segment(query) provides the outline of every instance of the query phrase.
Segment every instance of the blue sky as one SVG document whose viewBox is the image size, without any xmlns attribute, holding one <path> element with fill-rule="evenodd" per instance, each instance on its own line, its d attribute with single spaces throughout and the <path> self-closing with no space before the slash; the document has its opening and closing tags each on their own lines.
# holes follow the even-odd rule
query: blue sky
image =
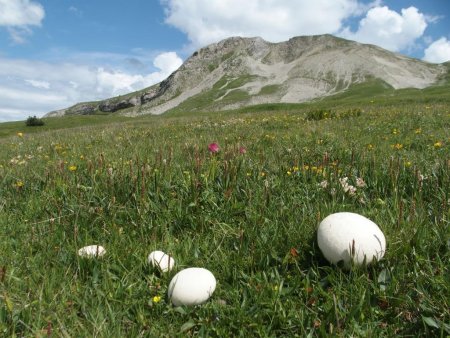
<svg viewBox="0 0 450 338">
<path fill-rule="evenodd" d="M 0 121 L 21 120 L 30 115 L 42 115 L 49 111 L 64 108 L 79 102 L 97 100 L 141 89 L 161 81 L 177 68 L 195 49 L 231 36 L 260 36 L 269 41 L 276 42 L 286 40 L 294 36 L 328 33 L 365 43 L 373 43 L 389 50 L 434 63 L 450 60 L 450 0 L 409 1 L 405 0 L 362 0 L 238 0 L 0 0 Z"/>
</svg>

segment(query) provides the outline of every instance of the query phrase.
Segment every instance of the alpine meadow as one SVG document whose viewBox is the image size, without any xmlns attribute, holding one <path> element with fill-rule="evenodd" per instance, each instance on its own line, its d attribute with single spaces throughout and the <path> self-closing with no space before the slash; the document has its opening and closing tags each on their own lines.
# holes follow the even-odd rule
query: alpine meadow
<svg viewBox="0 0 450 338">
<path fill-rule="evenodd" d="M 415 67 L 422 67 L 423 82 L 437 80 L 428 86 L 395 85 L 368 73 L 355 78 L 353 69 L 341 68 L 342 72 L 323 71 L 321 80 L 297 67 L 295 77 L 266 83 L 270 70 L 249 60 L 245 51 L 210 56 L 214 46 L 194 55 L 190 62 L 198 68 L 198 58 L 208 55 L 202 69 L 207 79 L 190 80 L 181 73 L 189 64 L 160 85 L 150 88 L 159 104 L 171 103 L 162 115 L 139 114 L 153 105 L 124 106 L 113 112 L 101 111 L 102 103 L 82 104 L 90 113 L 78 115 L 67 110 L 58 117 L 43 117 L 43 126 L 26 126 L 24 122 L 0 123 L 0 335 L 7 337 L 333 337 L 448 337 L 450 333 L 450 263 L 449 196 L 450 88 L 447 63 L 430 66 L 414 61 Z M 317 243 L 317 227 L 324 218 L 339 211 L 361 214 L 378 225 L 386 237 L 386 252 L 381 260 L 348 268 L 327 262 Z M 194 306 L 173 306 L 167 290 L 174 275 L 188 267 L 209 269 L 217 281 L 213 295 L 203 304 Z M 285 95 L 295 96 L 291 82 L 297 76 L 309 77 L 309 86 L 297 90 L 315 94 L 296 103 L 270 100 Z M 150 251 L 162 250 L 176 261 L 172 269 L 159 269 L 147 261 Z M 223 73 L 234 64 L 242 65 L 244 59 L 261 73 Z M 107 250 L 90 258 L 79 256 L 78 249 L 95 244 Z M 325 36 L 317 39 L 339 46 L 350 49 L 349 42 Z M 283 55 L 263 45 L 274 64 Z M 149 93 L 143 91 L 126 97 L 143 97 Z M 326 96 L 313 90 L 321 87 Z M 378 47 L 379 60 L 385 53 Z M 258 60 L 265 58 L 256 49 Z M 398 58 L 390 55 L 390 65 Z M 251 41 L 260 47 L 260 39 Z"/>
</svg>

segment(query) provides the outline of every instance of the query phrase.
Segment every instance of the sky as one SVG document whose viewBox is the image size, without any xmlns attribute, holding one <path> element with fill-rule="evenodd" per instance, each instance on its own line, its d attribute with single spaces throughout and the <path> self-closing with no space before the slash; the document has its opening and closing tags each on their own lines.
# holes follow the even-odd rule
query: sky
<svg viewBox="0 0 450 338">
<path fill-rule="evenodd" d="M 295 36 L 321 34 L 326 33 L 364 43 L 375 44 L 388 50 L 433 63 L 439 63 L 450 60 L 450 0 L 263 0 L 0 0 L 0 122 L 26 119 L 31 115 L 42 116 L 47 112 L 68 107 L 76 103 L 104 99 L 144 88 L 163 80 L 179 67 L 196 49 L 232 36 L 261 37 L 270 42 L 284 41 Z"/>
</svg>

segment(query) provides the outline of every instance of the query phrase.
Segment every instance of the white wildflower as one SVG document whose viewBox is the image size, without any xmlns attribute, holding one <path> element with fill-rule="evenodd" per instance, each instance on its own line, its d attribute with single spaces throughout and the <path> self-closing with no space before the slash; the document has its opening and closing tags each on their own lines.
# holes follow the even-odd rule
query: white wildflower
<svg viewBox="0 0 450 338">
<path fill-rule="evenodd" d="M 360 188 L 363 188 L 367 186 L 365 182 L 362 178 L 358 177 L 357 176 L 356 182 L 356 186 Z"/>
<path fill-rule="evenodd" d="M 328 182 L 329 181 L 325 180 L 321 182 L 320 181 L 319 185 L 321 188 L 326 189 L 328 186 Z"/>
</svg>

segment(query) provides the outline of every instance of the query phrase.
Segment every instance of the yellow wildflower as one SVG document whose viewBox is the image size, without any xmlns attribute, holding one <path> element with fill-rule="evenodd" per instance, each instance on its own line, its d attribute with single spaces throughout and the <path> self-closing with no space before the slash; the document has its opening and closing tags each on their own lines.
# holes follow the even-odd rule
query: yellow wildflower
<svg viewBox="0 0 450 338">
<path fill-rule="evenodd" d="M 436 148 L 437 149 L 442 147 L 442 142 L 438 141 L 439 142 L 434 143 L 434 148 Z"/>
<path fill-rule="evenodd" d="M 17 182 L 16 180 L 15 187 L 20 188 L 22 188 L 24 186 L 24 182 L 20 180 L 18 180 Z"/>
<path fill-rule="evenodd" d="M 153 303 L 159 303 L 161 301 L 161 297 L 159 296 L 154 296 L 152 299 Z"/>
<path fill-rule="evenodd" d="M 77 167 L 74 165 L 70 165 L 72 166 L 69 166 L 68 170 L 69 168 L 69 171 L 73 172 L 77 170 Z"/>
<path fill-rule="evenodd" d="M 419 128 L 415 130 L 415 134 L 421 134 L 422 133 L 422 129 L 420 128 Z"/>
<path fill-rule="evenodd" d="M 403 149 L 403 145 L 399 143 L 397 143 L 395 144 L 390 146 L 394 149 L 399 150 Z"/>
<path fill-rule="evenodd" d="M 289 176 L 292 174 L 291 171 L 288 170 L 287 173 L 288 177 Z"/>
<path fill-rule="evenodd" d="M 17 135 L 19 137 L 23 137 L 23 133 L 22 132 L 18 132 Z"/>
</svg>

